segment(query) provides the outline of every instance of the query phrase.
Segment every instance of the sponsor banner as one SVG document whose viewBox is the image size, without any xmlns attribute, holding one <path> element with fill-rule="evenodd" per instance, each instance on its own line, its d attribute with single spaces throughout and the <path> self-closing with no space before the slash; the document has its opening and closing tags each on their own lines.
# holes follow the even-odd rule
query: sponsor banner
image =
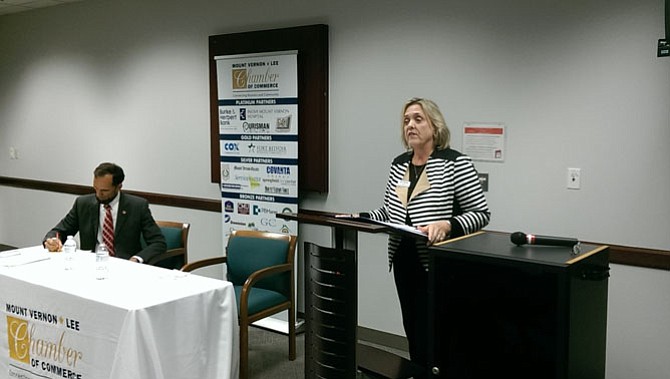
<svg viewBox="0 0 670 379">
<path fill-rule="evenodd" d="M 221 189 L 224 212 L 224 247 L 231 229 L 254 229 L 293 234 L 297 234 L 297 222 L 276 219 L 275 214 L 283 211 L 298 212 L 298 125 L 297 52 L 291 51 L 216 57 L 218 92 L 220 148 L 221 154 Z"/>
</svg>

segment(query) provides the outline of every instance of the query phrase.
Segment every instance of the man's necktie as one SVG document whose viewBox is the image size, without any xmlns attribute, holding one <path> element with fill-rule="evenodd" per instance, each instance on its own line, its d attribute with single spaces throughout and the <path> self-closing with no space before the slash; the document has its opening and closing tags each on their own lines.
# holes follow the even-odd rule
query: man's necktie
<svg viewBox="0 0 670 379">
<path fill-rule="evenodd" d="M 111 207 L 108 203 L 104 205 L 105 210 L 105 214 L 103 228 L 103 243 L 107 246 L 110 256 L 115 256 L 114 241 L 114 224 L 112 218 Z"/>
</svg>

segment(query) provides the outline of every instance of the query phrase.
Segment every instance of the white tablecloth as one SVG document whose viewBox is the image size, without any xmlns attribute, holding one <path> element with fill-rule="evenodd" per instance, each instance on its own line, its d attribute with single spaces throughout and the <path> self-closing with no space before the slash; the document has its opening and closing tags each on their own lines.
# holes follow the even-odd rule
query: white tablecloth
<svg viewBox="0 0 670 379">
<path fill-rule="evenodd" d="M 124 379 L 195 378 L 237 378 L 239 357 L 237 309 L 232 283 L 140 264 L 110 257 L 108 279 L 96 280 L 94 270 L 94 253 L 77 251 L 72 270 L 64 270 L 63 254 L 46 252 L 41 246 L 16 250 L 20 254 L 8 257 L 0 255 L 0 305 L 4 316 L 0 321 L 0 377 L 15 378 L 68 378 L 89 379 L 112 378 Z"/>
</svg>

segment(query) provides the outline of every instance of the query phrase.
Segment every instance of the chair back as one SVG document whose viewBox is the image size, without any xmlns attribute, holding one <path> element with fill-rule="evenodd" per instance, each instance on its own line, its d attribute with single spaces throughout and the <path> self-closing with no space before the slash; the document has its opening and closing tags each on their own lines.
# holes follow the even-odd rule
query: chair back
<svg viewBox="0 0 670 379">
<path fill-rule="evenodd" d="M 235 230 L 229 237 L 227 247 L 227 270 L 228 280 L 235 285 L 242 286 L 248 277 L 254 272 L 266 267 L 288 263 L 293 266 L 296 238 L 285 234 L 251 230 Z M 278 292 L 289 298 L 291 294 L 291 278 L 292 272 L 286 272 L 278 275 L 274 275 L 259 281 L 254 287 L 266 289 Z"/>
<path fill-rule="evenodd" d="M 188 237 L 190 228 L 190 224 L 186 223 L 171 221 L 156 221 L 166 241 L 167 251 L 151 259 L 145 263 L 157 266 L 172 269 L 179 269 L 188 262 Z M 147 246 L 142 238 L 142 247 Z"/>
</svg>

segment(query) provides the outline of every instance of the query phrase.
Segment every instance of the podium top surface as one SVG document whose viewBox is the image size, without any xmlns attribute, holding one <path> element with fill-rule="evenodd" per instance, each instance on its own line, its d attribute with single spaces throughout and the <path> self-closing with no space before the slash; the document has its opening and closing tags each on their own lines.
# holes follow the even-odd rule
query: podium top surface
<svg viewBox="0 0 670 379">
<path fill-rule="evenodd" d="M 297 221 L 302 223 L 328 226 L 337 229 L 353 230 L 368 233 L 384 233 L 392 235 L 401 235 L 417 239 L 427 239 L 427 234 L 418 231 L 416 228 L 404 225 L 387 222 L 379 221 L 367 218 L 351 217 L 342 217 L 335 213 L 329 212 L 302 210 L 298 213 L 277 213 L 275 217 L 287 220 Z"/>
<path fill-rule="evenodd" d="M 605 250 L 608 246 L 585 244 L 580 245 L 581 253 L 573 254 L 572 248 L 566 247 L 531 245 L 517 246 L 511 242 L 509 233 L 496 233 L 482 231 L 437 244 L 431 250 L 441 253 L 448 253 L 453 252 L 485 257 L 545 265 L 565 267 Z"/>
<path fill-rule="evenodd" d="M 277 213 L 276 217 L 282 219 L 296 221 L 308 224 L 322 225 L 336 228 L 351 229 L 371 233 L 385 233 L 390 229 L 382 225 L 370 223 L 363 220 L 358 220 L 346 218 L 335 218 L 336 213 L 318 211 L 302 210 L 298 213 Z"/>
</svg>

